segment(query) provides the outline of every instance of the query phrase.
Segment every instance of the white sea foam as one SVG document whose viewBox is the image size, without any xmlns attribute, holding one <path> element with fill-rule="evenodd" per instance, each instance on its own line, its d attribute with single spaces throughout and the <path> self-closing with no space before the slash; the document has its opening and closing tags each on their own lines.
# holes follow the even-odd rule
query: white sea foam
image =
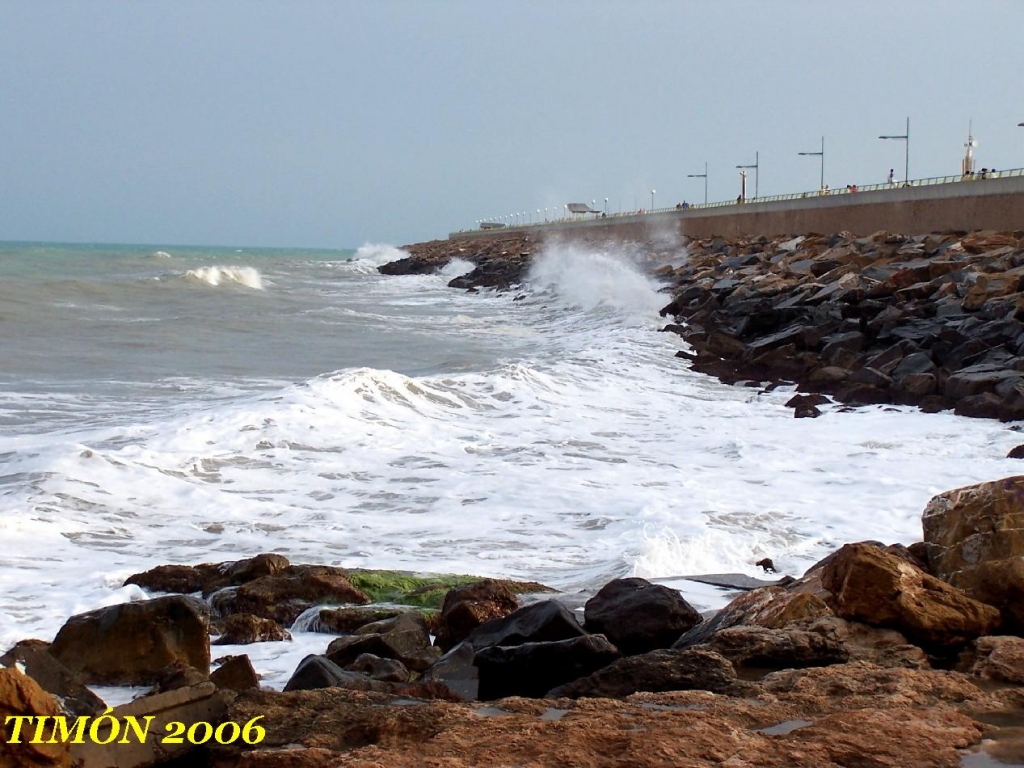
<svg viewBox="0 0 1024 768">
<path fill-rule="evenodd" d="M 440 272 L 442 276 L 448 279 L 452 279 L 470 273 L 475 269 L 475 265 L 471 262 L 467 260 L 459 258 L 455 258 L 450 261 L 442 268 Z"/>
<path fill-rule="evenodd" d="M 164 251 L 157 250 L 151 255 L 155 258 L 172 258 L 171 254 Z"/>
<path fill-rule="evenodd" d="M 189 270 L 185 274 L 185 278 L 204 283 L 211 286 L 219 286 L 223 284 L 234 284 L 257 290 L 264 290 L 263 279 L 259 271 L 253 267 L 243 266 L 205 266 Z"/>
</svg>

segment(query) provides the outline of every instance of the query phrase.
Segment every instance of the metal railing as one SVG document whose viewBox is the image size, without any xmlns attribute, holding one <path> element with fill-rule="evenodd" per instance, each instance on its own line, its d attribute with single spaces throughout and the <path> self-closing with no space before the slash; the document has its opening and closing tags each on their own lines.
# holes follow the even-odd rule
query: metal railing
<svg viewBox="0 0 1024 768">
<path fill-rule="evenodd" d="M 607 213 L 588 219 L 581 215 L 547 219 L 543 221 L 505 225 L 497 229 L 516 229 L 533 228 L 568 222 L 594 221 L 637 216 L 643 214 L 658 214 L 670 212 L 680 212 L 758 203 L 809 199 L 887 190 L 896 191 L 906 188 L 912 188 L 1014 177 L 1024 176 L 1024 167 L 1009 170 L 978 172 L 968 175 L 943 176 L 915 179 L 905 182 L 886 183 L 831 189 L 750 198 L 744 201 L 731 200 L 698 204 L 688 204 L 686 208 L 669 207 L 653 209 L 642 209 L 613 213 Z M 496 231 L 492 230 L 469 230 L 471 231 Z"/>
</svg>

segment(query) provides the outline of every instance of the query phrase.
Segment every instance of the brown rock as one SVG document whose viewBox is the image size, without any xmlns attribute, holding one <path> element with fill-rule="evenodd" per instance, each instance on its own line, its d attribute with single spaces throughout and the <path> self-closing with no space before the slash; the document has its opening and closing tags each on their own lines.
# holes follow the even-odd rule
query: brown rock
<svg viewBox="0 0 1024 768">
<path fill-rule="evenodd" d="M 104 702 L 85 686 L 81 678 L 49 653 L 49 643 L 37 640 L 27 640 L 17 644 L 0 658 L 0 666 L 14 667 L 17 663 L 22 670 L 47 692 L 54 696 L 63 711 L 70 715 L 79 716 L 91 716 L 101 713 L 105 707 Z"/>
<path fill-rule="evenodd" d="M 225 661 L 210 674 L 210 681 L 214 683 L 218 689 L 239 692 L 258 688 L 258 677 L 248 656 L 242 653 L 242 655 L 227 657 Z"/>
<path fill-rule="evenodd" d="M 200 592 L 205 596 L 226 586 L 238 585 L 263 576 L 277 575 L 290 565 L 284 556 L 276 554 L 259 554 L 254 557 L 238 561 L 217 563 L 206 563 L 193 566 L 183 565 L 162 565 L 141 573 L 132 575 L 124 583 L 138 586 L 150 592 L 173 593 L 191 593 Z"/>
<path fill-rule="evenodd" d="M 326 566 L 313 566 L 303 565 L 288 567 L 276 575 L 264 576 L 236 587 L 231 587 L 218 591 L 211 596 L 211 604 L 218 613 L 225 616 L 235 613 L 250 613 L 260 617 L 272 619 L 285 626 L 290 626 L 303 611 L 315 604 L 365 604 L 371 601 L 363 592 L 352 585 L 342 569 Z"/>
<path fill-rule="evenodd" d="M 67 768 L 71 765 L 69 746 L 63 743 L 47 744 L 50 734 L 46 732 L 42 743 L 32 743 L 37 721 L 29 722 L 13 719 L 22 716 L 38 717 L 43 716 L 55 716 L 63 714 L 55 700 L 32 679 L 15 668 L 0 668 L 0 765 L 4 768 Z"/>
<path fill-rule="evenodd" d="M 206 605 L 196 598 L 175 595 L 139 602 L 120 604 L 71 617 L 59 631 L 50 648 L 51 654 L 89 683 L 111 685 L 141 685 L 154 682 L 167 666 L 179 661 L 208 675 L 210 662 L 209 639 L 209 617 Z"/>
<path fill-rule="evenodd" d="M 350 606 L 335 608 L 321 608 L 307 621 L 303 617 L 295 627 L 298 632 L 301 624 L 301 631 L 319 632 L 329 634 L 352 634 L 364 625 L 398 616 L 409 611 L 407 607 L 393 606 L 391 607 L 372 604 L 363 606 Z"/>
<path fill-rule="evenodd" d="M 780 586 L 769 586 L 748 591 L 733 600 L 715 616 L 685 633 L 674 643 L 673 648 L 686 648 L 707 642 L 714 633 L 728 627 L 743 625 L 759 626 L 771 629 L 780 629 L 798 622 L 833 616 L 832 612 L 820 597 L 805 591 L 793 591 Z"/>
<path fill-rule="evenodd" d="M 756 670 L 763 671 L 821 666 L 849 661 L 850 654 L 839 639 L 828 634 L 790 627 L 779 629 L 741 625 L 720 630 L 713 635 L 705 647 L 718 653 L 731 661 L 738 670 Z"/>
<path fill-rule="evenodd" d="M 870 625 L 897 629 L 913 641 L 931 647 L 959 644 L 988 633 L 999 625 L 1000 618 L 998 610 L 970 598 L 942 581 L 923 572 L 909 563 L 871 544 L 854 544 L 845 546 L 823 567 L 822 585 L 834 595 L 837 615 L 843 618 L 858 620 Z"/>
<path fill-rule="evenodd" d="M 229 615 L 224 622 L 224 628 L 222 634 L 211 644 L 218 645 L 225 645 L 248 644 L 259 642 L 276 641 L 290 641 L 292 638 L 289 632 L 280 627 L 275 621 L 244 613 Z"/>
<path fill-rule="evenodd" d="M 436 644 L 446 652 L 463 640 L 475 629 L 488 620 L 504 617 L 518 609 L 518 602 L 515 594 L 508 584 L 495 580 L 488 579 L 451 589 L 445 597 L 438 622 Z"/>
<path fill-rule="evenodd" d="M 1016 634 L 1024 634 L 1024 476 L 1016 476 L 997 481 L 952 490 L 934 497 L 923 512 L 924 539 L 928 547 L 928 557 L 933 573 L 974 598 L 995 606 L 1002 611 L 1006 629 Z"/>
<path fill-rule="evenodd" d="M 908 642 L 907 638 L 895 630 L 873 627 L 863 623 L 832 616 L 798 624 L 807 631 L 820 633 L 837 640 L 848 654 L 850 661 L 866 661 L 881 667 L 900 667 L 918 669 L 925 669 L 931 667 L 927 656 L 921 648 Z"/>
<path fill-rule="evenodd" d="M 958 668 L 975 676 L 996 681 L 1019 685 L 1024 685 L 1024 638 L 1009 636 L 986 636 L 977 639 L 965 655 L 968 663 Z"/>
</svg>

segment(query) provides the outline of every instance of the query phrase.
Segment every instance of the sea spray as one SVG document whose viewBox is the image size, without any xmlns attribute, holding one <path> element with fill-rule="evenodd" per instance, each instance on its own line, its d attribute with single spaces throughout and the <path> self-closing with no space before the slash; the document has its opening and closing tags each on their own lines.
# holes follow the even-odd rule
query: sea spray
<svg viewBox="0 0 1024 768">
<path fill-rule="evenodd" d="M 642 272 L 624 251 L 613 249 L 598 249 L 572 244 L 552 244 L 545 246 L 534 262 L 528 275 L 528 282 L 536 290 L 554 295 L 570 306 L 587 311 L 599 308 L 606 308 L 619 313 L 653 315 L 666 303 L 665 297 L 657 292 L 658 285 Z"/>
<path fill-rule="evenodd" d="M 354 261 L 365 261 L 370 262 L 378 266 L 405 258 L 409 257 L 409 253 L 401 249 L 389 244 L 379 243 L 366 243 L 357 249 L 352 259 Z"/>
</svg>

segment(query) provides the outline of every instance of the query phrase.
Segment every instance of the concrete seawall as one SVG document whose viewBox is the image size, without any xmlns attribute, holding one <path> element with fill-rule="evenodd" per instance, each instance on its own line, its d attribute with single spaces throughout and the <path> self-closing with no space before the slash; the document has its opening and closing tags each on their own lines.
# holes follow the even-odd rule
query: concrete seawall
<svg viewBox="0 0 1024 768">
<path fill-rule="evenodd" d="M 450 239 L 490 238 L 510 234 L 561 234 L 569 238 L 578 235 L 591 237 L 605 234 L 612 239 L 644 239 L 655 233 L 676 233 L 690 237 L 757 235 L 767 236 L 846 232 L 863 235 L 882 230 L 916 234 L 954 230 L 988 230 L 1011 231 L 1024 230 L 1024 175 L 1004 178 L 967 181 L 791 199 L 681 210 L 671 210 L 641 215 L 618 215 L 602 219 L 451 233 Z"/>
</svg>

